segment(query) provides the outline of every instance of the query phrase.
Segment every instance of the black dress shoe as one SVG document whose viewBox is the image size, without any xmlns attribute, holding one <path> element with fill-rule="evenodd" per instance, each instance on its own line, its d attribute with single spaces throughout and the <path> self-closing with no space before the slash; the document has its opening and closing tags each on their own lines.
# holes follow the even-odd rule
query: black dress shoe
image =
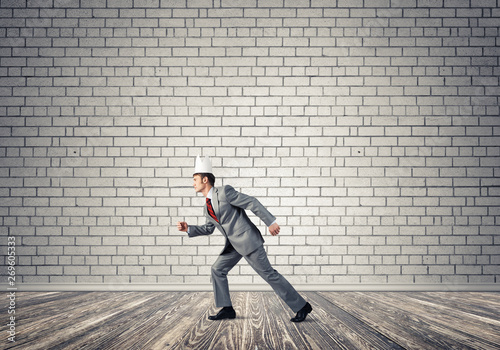
<svg viewBox="0 0 500 350">
<path fill-rule="evenodd" d="M 228 318 L 229 319 L 234 319 L 236 316 L 235 309 L 234 311 L 233 307 L 223 307 L 217 314 L 217 315 L 212 316 L 208 316 L 208 319 L 211 320 L 220 320 Z"/>
<path fill-rule="evenodd" d="M 297 313 L 295 317 L 290 320 L 293 322 L 301 322 L 305 320 L 308 313 L 310 313 L 312 310 L 312 306 L 307 302 L 305 306 L 300 310 Z"/>
</svg>

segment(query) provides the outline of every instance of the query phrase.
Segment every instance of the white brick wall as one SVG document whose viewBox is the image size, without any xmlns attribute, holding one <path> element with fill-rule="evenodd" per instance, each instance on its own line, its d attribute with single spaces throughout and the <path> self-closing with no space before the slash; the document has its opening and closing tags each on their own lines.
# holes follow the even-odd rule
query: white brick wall
<svg viewBox="0 0 500 350">
<path fill-rule="evenodd" d="M 218 185 L 229 184 L 260 199 L 277 217 L 283 232 L 277 237 L 265 236 L 271 263 L 296 284 L 382 283 L 500 283 L 499 186 L 500 165 L 499 78 L 499 0 L 242 0 L 101 0 L 0 0 L 0 208 L 2 255 L 6 252 L 7 235 L 17 237 L 18 283 L 209 283 L 210 267 L 224 242 L 221 234 L 191 239 L 174 228 L 177 220 L 203 224 L 201 201 L 190 187 L 195 155 L 212 155 Z M 232 271 L 234 283 L 262 282 L 244 263 Z M 3 259 L 2 276 L 8 264 Z M 263 224 L 251 216 L 264 232 Z"/>
</svg>

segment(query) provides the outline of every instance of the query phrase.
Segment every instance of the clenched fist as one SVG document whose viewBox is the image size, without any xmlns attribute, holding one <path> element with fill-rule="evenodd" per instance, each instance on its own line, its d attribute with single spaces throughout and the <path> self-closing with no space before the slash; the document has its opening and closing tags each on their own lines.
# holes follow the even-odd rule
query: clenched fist
<svg viewBox="0 0 500 350">
<path fill-rule="evenodd" d="M 188 224 L 185 222 L 178 222 L 177 225 L 178 230 L 183 232 L 187 232 L 188 228 Z"/>
<path fill-rule="evenodd" d="M 275 223 L 270 226 L 269 225 L 269 230 L 270 234 L 274 236 L 279 234 L 280 230 L 279 224 Z"/>
</svg>

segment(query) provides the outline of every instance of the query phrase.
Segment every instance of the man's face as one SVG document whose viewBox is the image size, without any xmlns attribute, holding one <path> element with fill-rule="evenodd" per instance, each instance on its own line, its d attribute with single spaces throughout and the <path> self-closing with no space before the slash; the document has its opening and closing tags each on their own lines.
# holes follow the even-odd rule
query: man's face
<svg viewBox="0 0 500 350">
<path fill-rule="evenodd" d="M 193 185 L 196 193 L 197 192 L 201 192 L 206 188 L 208 183 L 208 179 L 206 177 L 202 179 L 201 175 L 194 175 L 193 178 Z"/>
</svg>

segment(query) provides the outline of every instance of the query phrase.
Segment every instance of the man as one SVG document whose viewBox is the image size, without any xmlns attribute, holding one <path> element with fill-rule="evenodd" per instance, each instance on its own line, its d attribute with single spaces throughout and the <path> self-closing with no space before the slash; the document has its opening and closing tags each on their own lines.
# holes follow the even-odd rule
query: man
<svg viewBox="0 0 500 350">
<path fill-rule="evenodd" d="M 212 280 L 216 307 L 223 307 L 215 316 L 208 316 L 210 320 L 232 319 L 236 317 L 230 298 L 227 277 L 228 272 L 244 257 L 250 265 L 273 289 L 296 314 L 290 321 L 295 322 L 302 322 L 312 310 L 311 305 L 303 299 L 283 276 L 273 269 L 270 264 L 263 246 L 264 239 L 257 227 L 253 224 L 245 213 L 245 209 L 250 210 L 262 220 L 269 228 L 269 232 L 274 236 L 280 233 L 280 226 L 276 223 L 276 219 L 256 198 L 237 192 L 232 186 L 214 187 L 215 179 L 209 157 L 202 160 L 198 155 L 193 178 L 195 191 L 203 194 L 206 198 L 204 213 L 207 219 L 206 224 L 198 226 L 189 225 L 185 222 L 177 222 L 178 231 L 188 232 L 189 237 L 212 234 L 217 227 L 226 238 L 225 247 L 212 267 Z"/>
</svg>

